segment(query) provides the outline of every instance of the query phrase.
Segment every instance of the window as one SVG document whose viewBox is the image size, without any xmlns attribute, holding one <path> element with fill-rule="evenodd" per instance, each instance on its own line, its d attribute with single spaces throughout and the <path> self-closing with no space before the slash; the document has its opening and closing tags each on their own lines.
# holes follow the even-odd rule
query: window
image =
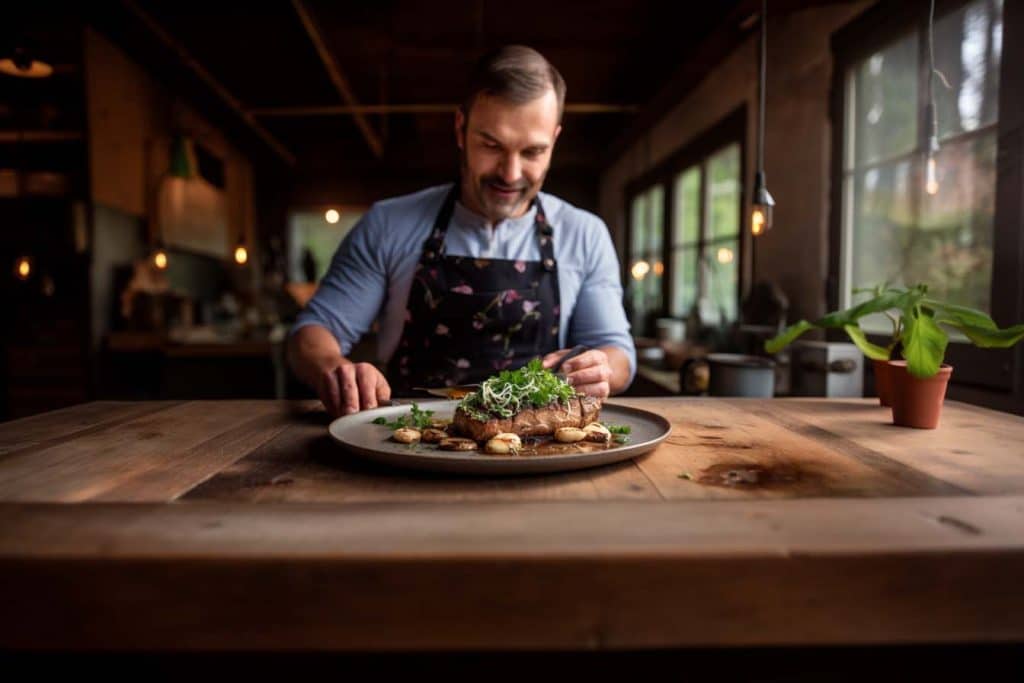
<svg viewBox="0 0 1024 683">
<path fill-rule="evenodd" d="M 651 334 L 655 317 L 668 315 L 685 319 L 697 305 L 703 324 L 715 326 L 737 321 L 740 291 L 742 181 L 743 173 L 742 146 L 739 141 L 745 133 L 745 110 L 741 109 L 634 185 L 634 192 L 628 193 L 629 227 L 627 273 L 627 301 L 632 323 L 637 334 Z"/>
<path fill-rule="evenodd" d="M 933 195 L 926 190 L 926 159 L 928 140 L 927 80 L 929 71 L 926 23 L 910 24 L 910 30 L 851 63 L 845 73 L 844 128 L 842 182 L 842 239 L 838 304 L 845 307 L 855 300 L 851 289 L 885 283 L 908 286 L 927 281 L 935 295 L 992 313 L 993 270 L 996 200 L 996 157 L 998 133 L 1003 0 L 976 0 L 937 17 L 934 24 L 934 61 L 937 72 L 934 86 L 940 150 L 936 155 L 938 189 Z M 869 331 L 884 332 L 891 328 L 885 317 L 863 321 Z"/>
<path fill-rule="evenodd" d="M 288 260 L 288 268 L 289 278 L 294 282 L 318 282 L 325 274 L 338 247 L 342 240 L 363 215 L 364 210 L 360 208 L 344 209 L 338 210 L 339 218 L 334 224 L 326 222 L 324 211 L 300 211 L 291 214 L 289 219 Z"/>
<path fill-rule="evenodd" d="M 988 311 L 1000 326 L 1024 321 L 1024 300 L 1019 296 L 1024 280 L 1024 152 L 1020 137 L 1024 112 L 1024 3 L 1001 0 L 937 0 L 934 28 L 934 63 L 943 78 L 935 78 L 935 94 L 940 150 L 937 154 L 938 188 L 934 196 L 925 190 L 925 156 L 927 149 L 928 1 L 910 0 L 899 3 L 878 3 L 834 35 L 833 176 L 829 280 L 829 306 L 844 306 L 856 300 L 850 289 L 882 282 L 910 284 L 925 280 L 938 295 Z M 945 360 L 956 368 L 949 396 L 1024 413 L 1024 347 L 1013 350 L 978 349 L 968 344 L 952 343 Z M 889 327 L 867 319 L 865 328 L 888 332 Z"/>
<path fill-rule="evenodd" d="M 729 324 L 737 319 L 739 291 L 739 255 L 741 196 L 741 181 L 740 144 L 732 143 L 710 155 L 704 162 L 685 169 L 675 177 L 674 212 L 678 229 L 674 232 L 673 249 L 673 288 L 672 315 L 685 318 L 695 304 L 700 306 L 702 320 L 707 323 Z"/>
<path fill-rule="evenodd" d="M 665 269 L 662 255 L 664 243 L 664 185 L 658 184 L 633 198 L 631 206 L 630 265 L 629 303 L 635 325 L 646 328 L 650 314 L 659 314 L 663 306 L 663 290 L 662 279 Z"/>
</svg>

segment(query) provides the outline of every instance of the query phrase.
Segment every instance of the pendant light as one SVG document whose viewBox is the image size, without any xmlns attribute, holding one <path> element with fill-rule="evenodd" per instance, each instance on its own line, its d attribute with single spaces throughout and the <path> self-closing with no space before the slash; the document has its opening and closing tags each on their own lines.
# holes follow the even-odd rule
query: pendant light
<svg viewBox="0 0 1024 683">
<path fill-rule="evenodd" d="M 248 251 L 245 243 L 244 238 L 240 238 L 234 249 L 234 261 L 240 266 L 245 265 L 248 261 Z"/>
<path fill-rule="evenodd" d="M 29 51 L 23 47 L 15 47 L 9 54 L 0 59 L 0 72 L 12 76 L 22 78 L 46 78 L 53 74 L 53 68 L 49 63 L 33 58 Z"/>
<path fill-rule="evenodd" d="M 928 33 L 927 38 L 929 61 L 929 69 L 927 85 L 927 109 L 926 116 L 928 128 L 926 167 L 925 178 L 925 190 L 928 195 L 936 195 L 939 189 L 936 154 L 939 150 L 937 110 L 935 102 L 934 89 L 934 82 L 936 74 L 934 59 L 934 43 L 933 30 L 935 1 L 931 0 L 928 21 Z"/>
<path fill-rule="evenodd" d="M 775 202 L 767 188 L 764 167 L 765 107 L 766 72 L 767 8 L 767 0 L 762 0 L 762 8 L 760 22 L 760 38 L 759 61 L 758 96 L 757 155 L 750 228 L 753 235 L 758 237 L 771 229 L 773 221 L 773 209 Z"/>
</svg>

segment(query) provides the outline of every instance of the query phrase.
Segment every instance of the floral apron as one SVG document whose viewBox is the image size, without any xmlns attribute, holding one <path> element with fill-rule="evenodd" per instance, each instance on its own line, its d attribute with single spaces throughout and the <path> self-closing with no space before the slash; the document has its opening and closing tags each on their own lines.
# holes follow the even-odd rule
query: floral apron
<svg viewBox="0 0 1024 683">
<path fill-rule="evenodd" d="M 444 253 L 444 241 L 458 195 L 457 182 L 447 196 L 435 220 L 431 235 L 425 242 L 410 290 L 402 335 L 388 366 L 388 378 L 395 395 L 408 395 L 415 386 L 434 387 L 480 382 L 499 370 L 524 366 L 529 360 L 558 349 L 560 299 L 551 228 L 537 197 L 535 226 L 541 257 L 540 261 L 509 260 L 450 256 Z"/>
</svg>

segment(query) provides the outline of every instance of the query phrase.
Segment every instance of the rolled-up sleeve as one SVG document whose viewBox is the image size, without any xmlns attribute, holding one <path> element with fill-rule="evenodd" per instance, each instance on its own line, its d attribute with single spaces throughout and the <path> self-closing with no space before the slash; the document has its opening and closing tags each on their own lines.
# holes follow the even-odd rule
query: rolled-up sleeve
<svg viewBox="0 0 1024 683">
<path fill-rule="evenodd" d="M 330 331 L 338 341 L 342 355 L 347 355 L 359 340 L 369 329 L 379 313 L 387 292 L 387 272 L 381 234 L 379 211 L 372 207 L 343 240 L 335 254 L 328 270 L 306 307 L 298 316 L 291 333 L 310 325 L 319 325 Z"/>
<path fill-rule="evenodd" d="M 584 276 L 570 321 L 568 337 L 572 345 L 583 344 L 591 347 L 614 346 L 621 348 L 629 357 L 631 384 L 636 372 L 636 352 L 628 321 L 623 305 L 623 291 L 620 279 L 620 266 L 609 232 L 603 222 L 595 217 L 596 227 L 588 232 L 587 251 L 584 268 Z"/>
</svg>

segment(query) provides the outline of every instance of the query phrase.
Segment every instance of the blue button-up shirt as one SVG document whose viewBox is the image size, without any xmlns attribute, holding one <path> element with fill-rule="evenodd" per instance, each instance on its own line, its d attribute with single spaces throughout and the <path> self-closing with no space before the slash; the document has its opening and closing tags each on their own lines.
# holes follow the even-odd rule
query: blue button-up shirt
<svg viewBox="0 0 1024 683">
<path fill-rule="evenodd" d="M 375 203 L 343 240 L 314 296 L 299 316 L 293 331 L 307 325 L 321 325 L 335 336 L 345 356 L 379 317 L 378 359 L 386 364 L 398 345 L 406 316 L 406 305 L 415 269 L 436 217 L 450 188 L 450 183 Z M 630 382 L 636 370 L 636 353 L 622 302 L 623 296 L 618 261 L 608 229 L 600 218 L 553 196 L 539 193 L 547 219 L 552 228 L 560 296 L 560 348 L 581 344 L 592 347 L 617 346 L 630 358 Z M 534 221 L 535 207 L 521 217 L 504 220 L 491 227 L 487 220 L 457 202 L 445 239 L 446 255 L 533 261 L 541 259 Z"/>
</svg>

